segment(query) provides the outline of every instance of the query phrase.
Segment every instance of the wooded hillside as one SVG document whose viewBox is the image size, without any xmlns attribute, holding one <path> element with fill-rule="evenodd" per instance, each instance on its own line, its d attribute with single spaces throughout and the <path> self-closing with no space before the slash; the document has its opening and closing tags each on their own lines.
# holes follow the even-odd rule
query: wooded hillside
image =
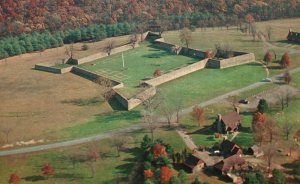
<svg viewBox="0 0 300 184">
<path fill-rule="evenodd" d="M 48 30 L 52 32 L 58 30 L 64 30 L 76 27 L 86 26 L 92 24 L 112 24 L 122 22 L 135 22 L 160 19 L 168 23 L 169 28 L 175 29 L 183 27 L 187 24 L 192 24 L 196 26 L 211 26 L 235 22 L 239 20 L 244 20 L 245 15 L 251 13 L 256 20 L 264 20 L 285 17 L 300 16 L 300 0 L 213 0 L 141 0 L 0 0 L 0 36 L 7 35 L 13 35 L 25 32 L 30 32 L 40 30 Z"/>
</svg>

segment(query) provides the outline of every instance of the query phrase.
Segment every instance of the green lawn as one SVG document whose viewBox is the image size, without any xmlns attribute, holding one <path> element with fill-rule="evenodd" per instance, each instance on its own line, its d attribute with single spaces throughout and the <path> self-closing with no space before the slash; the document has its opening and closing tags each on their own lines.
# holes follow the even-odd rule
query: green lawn
<svg viewBox="0 0 300 184">
<path fill-rule="evenodd" d="M 266 74 L 264 70 L 261 65 L 255 63 L 252 63 L 221 70 L 213 69 L 206 69 L 193 73 L 189 75 L 170 82 L 164 84 L 159 87 L 162 93 L 166 98 L 167 103 L 171 104 L 179 100 L 181 101 L 184 107 L 193 105 L 213 98 L 236 89 L 238 89 L 259 81 L 266 77 Z"/>
<path fill-rule="evenodd" d="M 180 55 L 176 55 L 172 54 L 167 51 L 157 49 L 152 47 L 150 43 L 146 42 L 139 47 L 125 52 L 123 54 L 125 62 L 125 68 L 123 68 L 122 61 L 122 53 L 117 54 L 94 61 L 86 64 L 80 65 L 80 67 L 109 77 L 110 78 L 124 83 L 125 88 L 120 90 L 126 94 L 126 96 L 131 97 L 139 89 L 137 89 L 142 79 L 152 78 L 153 74 L 156 69 L 160 69 L 163 73 L 168 72 L 174 69 L 179 68 L 198 61 L 197 59 L 184 56 Z"/>
<path fill-rule="evenodd" d="M 73 138 L 82 137 L 108 131 L 115 129 L 127 127 L 137 123 L 141 123 L 141 116 L 140 111 L 134 110 L 136 111 L 129 111 L 131 112 L 123 111 L 117 111 L 99 115 L 92 118 L 88 122 L 62 130 L 62 134 L 64 134 L 65 138 Z"/>
<path fill-rule="evenodd" d="M 133 138 L 129 143 L 125 145 L 125 149 L 120 152 L 120 157 L 117 157 L 116 149 L 112 144 L 112 139 L 106 139 L 88 144 L 72 147 L 25 155 L 10 157 L 0 157 L 0 183 L 7 183 L 10 174 L 14 172 L 18 174 L 22 178 L 21 183 L 24 184 L 30 184 L 34 183 L 39 184 L 51 184 L 55 183 L 60 184 L 80 184 L 84 183 L 93 184 L 107 184 L 118 183 L 116 179 L 120 176 L 121 183 L 128 183 L 127 179 L 133 168 L 142 154 L 138 148 L 144 135 L 148 133 L 148 130 L 140 130 L 129 135 Z M 162 129 L 157 129 L 155 132 L 155 138 L 160 138 L 166 143 L 170 144 L 176 151 L 181 151 L 185 148 L 185 144 L 179 136 L 174 130 Z M 95 176 L 92 178 L 92 172 L 89 163 L 86 159 L 89 153 L 89 149 L 94 147 L 97 147 L 98 150 L 104 153 L 102 159 L 98 159 L 94 164 L 95 172 Z M 55 168 L 55 174 L 48 179 L 42 178 L 41 167 L 48 162 Z M 71 158 L 76 158 L 74 166 Z"/>
</svg>

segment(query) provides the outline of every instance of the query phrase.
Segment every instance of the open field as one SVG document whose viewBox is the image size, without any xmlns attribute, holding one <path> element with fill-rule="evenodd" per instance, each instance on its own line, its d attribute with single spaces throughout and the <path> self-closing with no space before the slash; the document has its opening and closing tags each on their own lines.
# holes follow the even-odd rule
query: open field
<svg viewBox="0 0 300 184">
<path fill-rule="evenodd" d="M 251 84 L 259 81 L 266 77 L 266 74 L 264 70 L 261 65 L 255 63 L 252 63 L 221 70 L 213 69 L 204 69 L 186 76 L 162 85 L 160 86 L 161 92 L 166 98 L 167 103 L 172 104 L 172 102 L 181 101 L 184 107 L 193 105 L 211 99 L 215 97 L 231 91 Z"/>
<path fill-rule="evenodd" d="M 81 68 L 89 70 L 108 77 L 118 81 L 123 82 L 125 87 L 121 90 L 129 99 L 137 89 L 141 81 L 145 79 L 149 79 L 153 77 L 153 74 L 156 69 L 160 69 L 163 74 L 177 68 L 180 68 L 189 64 L 197 62 L 198 60 L 193 58 L 187 57 L 180 55 L 175 55 L 167 51 L 156 49 L 152 47 L 150 43 L 144 42 L 140 47 L 127 51 L 123 53 L 125 64 L 125 68 L 123 68 L 122 59 L 122 53 L 117 54 L 94 61 L 86 64 L 80 65 Z"/>
<path fill-rule="evenodd" d="M 84 123 L 94 115 L 100 114 L 113 111 L 109 105 L 104 103 L 99 93 L 101 89 L 93 83 L 73 74 L 69 73 L 63 75 L 59 75 L 33 70 L 35 64 L 43 62 L 56 62 L 66 58 L 65 51 L 65 47 L 47 50 L 41 53 L 26 54 L 10 58 L 5 61 L 0 61 L 0 71 L 1 75 L 0 86 L 0 99 L 1 103 L 0 110 L 0 129 L 13 129 L 9 135 L 9 143 L 16 141 L 27 141 L 33 139 L 55 140 L 59 137 L 65 136 L 56 132 L 61 129 Z M 86 56 L 92 53 L 96 53 L 101 48 L 103 48 L 105 41 L 89 44 L 90 48 L 87 52 L 75 51 L 79 56 Z M 118 43 L 123 44 L 127 42 L 128 36 L 119 38 Z M 82 43 L 74 44 L 74 48 L 77 50 L 81 47 Z M 4 144 L 4 134 L 0 134 L 0 142 Z"/>
<path fill-rule="evenodd" d="M 120 157 L 117 157 L 117 153 L 116 149 L 112 144 L 112 139 L 107 139 L 85 145 L 82 145 L 65 149 L 52 150 L 48 152 L 43 152 L 26 155 L 0 158 L 0 183 L 6 183 L 10 173 L 15 172 L 20 175 L 24 184 L 34 182 L 31 180 L 36 180 L 34 183 L 39 184 L 39 183 L 48 184 L 56 183 L 59 184 L 79 184 L 86 183 L 93 184 L 100 183 L 106 184 L 117 183 L 117 178 L 120 177 L 119 181 L 122 183 L 128 183 L 127 178 L 133 168 L 138 162 L 141 153 L 138 148 L 143 137 L 149 131 L 145 130 L 140 130 L 129 135 L 133 138 L 129 143 L 125 145 L 125 149 L 120 153 Z M 163 140 L 167 143 L 176 148 L 176 151 L 180 151 L 185 148 L 185 144 L 174 130 L 169 130 L 164 128 L 155 130 L 155 138 L 159 138 Z M 86 159 L 91 149 L 98 150 L 103 153 L 102 157 L 94 163 L 95 177 L 92 177 L 91 167 L 89 163 Z M 44 180 L 40 170 L 43 165 L 48 162 L 51 163 L 55 170 L 54 176 L 50 176 L 49 179 Z"/>
</svg>

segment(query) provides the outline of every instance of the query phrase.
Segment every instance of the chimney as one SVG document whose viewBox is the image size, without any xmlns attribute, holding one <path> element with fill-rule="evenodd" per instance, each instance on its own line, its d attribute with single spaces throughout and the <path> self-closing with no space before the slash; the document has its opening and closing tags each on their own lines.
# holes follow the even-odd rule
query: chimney
<svg viewBox="0 0 300 184">
<path fill-rule="evenodd" d="M 235 107 L 235 113 L 236 111 L 239 115 L 240 113 L 239 107 Z"/>
<path fill-rule="evenodd" d="M 222 115 L 220 114 L 218 114 L 217 118 L 219 123 L 220 121 L 221 123 L 222 117 Z"/>
</svg>

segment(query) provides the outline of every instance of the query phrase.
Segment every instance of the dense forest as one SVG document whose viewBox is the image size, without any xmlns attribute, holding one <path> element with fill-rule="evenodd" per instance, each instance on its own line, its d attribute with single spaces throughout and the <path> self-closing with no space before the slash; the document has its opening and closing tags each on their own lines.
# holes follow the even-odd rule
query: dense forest
<svg viewBox="0 0 300 184">
<path fill-rule="evenodd" d="M 70 29 L 76 27 L 81 27 L 93 24 L 113 24 L 121 22 L 134 22 L 157 19 L 164 20 L 168 20 L 169 24 L 174 28 L 180 28 L 184 24 L 190 23 L 199 26 L 202 24 L 222 24 L 229 21 L 236 21 L 245 17 L 249 13 L 253 14 L 256 20 L 264 20 L 285 17 L 290 17 L 300 15 L 300 0 L 203 0 L 111 0 L 1 0 L 0 15 L 0 35 L 11 34 L 16 34 L 24 32 L 30 32 L 40 30 L 46 30 L 53 31 Z"/>
<path fill-rule="evenodd" d="M 0 37 L 0 59 L 19 54 L 34 51 L 40 51 L 48 48 L 60 46 L 64 43 L 74 42 L 88 40 L 100 40 L 106 37 L 117 36 L 127 34 L 133 31 L 140 32 L 145 31 L 148 25 L 154 24 L 159 26 L 162 30 L 171 29 L 180 29 L 184 27 L 209 27 L 231 25 L 237 25 L 245 21 L 245 17 L 251 15 L 256 21 L 280 18 L 300 16 L 300 0 L 209 0 L 105 0 L 0 0 Z"/>
</svg>

